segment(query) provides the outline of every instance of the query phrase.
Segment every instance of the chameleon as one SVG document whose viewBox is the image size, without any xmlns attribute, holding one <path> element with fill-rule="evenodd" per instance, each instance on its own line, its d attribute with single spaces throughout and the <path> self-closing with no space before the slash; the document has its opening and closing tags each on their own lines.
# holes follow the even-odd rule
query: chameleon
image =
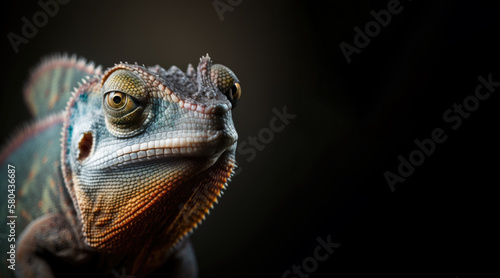
<svg viewBox="0 0 500 278">
<path fill-rule="evenodd" d="M 189 236 L 209 212 L 229 182 L 236 166 L 235 153 L 238 136 L 232 118 L 232 111 L 241 96 L 241 84 L 232 70 L 222 64 L 214 64 L 208 54 L 201 57 L 196 70 L 190 63 L 185 72 L 175 66 L 165 69 L 158 65 L 149 67 L 121 62 L 106 70 L 76 55 L 56 54 L 42 60 L 32 72 L 23 90 L 24 99 L 34 119 L 21 128 L 8 140 L 0 153 L 0 163 L 4 176 L 1 180 L 0 218 L 8 223 L 0 226 L 0 240 L 2 265 L 0 277 L 126 277 L 198 277 L 197 264 Z"/>
</svg>

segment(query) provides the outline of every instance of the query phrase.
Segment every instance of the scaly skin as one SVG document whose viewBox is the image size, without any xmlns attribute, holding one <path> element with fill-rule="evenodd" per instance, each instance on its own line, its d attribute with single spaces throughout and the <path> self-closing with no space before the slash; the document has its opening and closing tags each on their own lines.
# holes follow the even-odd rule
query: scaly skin
<svg viewBox="0 0 500 278">
<path fill-rule="evenodd" d="M 46 61 L 35 70 L 25 90 L 25 98 L 37 121 L 19 132 L 4 149 L 0 156 L 0 162 L 6 170 L 8 164 L 16 166 L 16 234 L 16 276 L 21 277 L 60 277 L 79 276 L 114 277 L 123 271 L 128 275 L 143 277 L 158 275 L 172 277 L 196 277 L 196 261 L 186 236 L 204 218 L 233 173 L 237 135 L 231 117 L 231 110 L 241 94 L 239 81 L 231 70 L 221 65 L 213 65 L 208 55 L 201 58 L 196 71 L 190 64 L 186 73 L 175 67 L 166 70 L 158 66 L 147 68 L 143 66 L 120 63 L 104 72 L 89 63 L 64 56 Z M 4 220 L 8 214 L 6 197 L 1 197 L 1 216 Z M 69 91 L 82 76 L 87 79 L 70 95 Z M 14 272 L 7 268 L 7 262 L 1 277 L 11 277 Z M 2 239 L 2 250 L 8 250 L 8 242 Z M 64 112 L 55 113 L 63 107 L 61 103 L 68 101 Z M 0 232 L 6 234 L 5 226 Z M 6 262 L 4 251 L 2 259 Z"/>
</svg>

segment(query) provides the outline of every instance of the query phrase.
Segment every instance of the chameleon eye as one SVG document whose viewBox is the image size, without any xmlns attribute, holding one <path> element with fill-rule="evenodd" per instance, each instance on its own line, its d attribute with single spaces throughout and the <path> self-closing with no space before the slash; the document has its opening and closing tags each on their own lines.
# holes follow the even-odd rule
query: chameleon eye
<svg viewBox="0 0 500 278">
<path fill-rule="evenodd" d="M 125 114 L 131 112 L 138 106 L 135 100 L 130 96 L 124 93 L 117 91 L 114 91 L 106 93 L 105 98 L 105 103 L 110 109 L 110 114 L 115 114 L 112 111 L 114 110 L 120 113 L 117 114 Z"/>
<path fill-rule="evenodd" d="M 145 129 L 150 119 L 151 108 L 148 104 L 148 92 L 146 82 L 140 77 L 130 70 L 124 69 L 117 69 L 106 74 L 102 81 L 102 105 L 106 121 L 106 126 L 109 132 L 120 138 L 133 136 Z"/>
<path fill-rule="evenodd" d="M 241 87 L 239 83 L 235 83 L 232 87 L 231 85 L 230 92 L 231 98 L 236 101 L 240 98 L 241 94 Z"/>
</svg>

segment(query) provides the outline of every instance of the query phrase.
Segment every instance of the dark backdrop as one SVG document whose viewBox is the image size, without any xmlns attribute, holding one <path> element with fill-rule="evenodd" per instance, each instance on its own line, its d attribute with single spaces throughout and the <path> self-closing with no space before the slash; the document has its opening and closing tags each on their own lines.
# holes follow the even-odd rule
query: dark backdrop
<svg viewBox="0 0 500 278">
<path fill-rule="evenodd" d="M 21 89 L 30 69 L 44 55 L 56 52 L 74 53 L 107 67 L 121 61 L 184 67 L 208 52 L 215 62 L 225 64 L 237 73 L 243 88 L 243 97 L 233 113 L 241 144 L 260 137 L 265 143 L 255 147 L 255 156 L 243 151 L 237 153 L 240 169 L 217 206 L 192 237 L 202 277 L 283 277 L 301 277 L 285 273 L 296 265 L 307 268 L 302 277 L 387 277 L 486 277 L 498 272 L 498 262 L 490 252 L 497 253 L 498 247 L 493 241 L 498 235 L 498 199 L 494 189 L 498 184 L 498 92 L 479 103 L 455 131 L 442 115 L 467 98 L 470 106 L 480 76 L 500 81 L 499 62 L 499 5 L 491 1 L 418 1 L 402 0 L 398 7 L 396 1 L 193 1 L 73 1 L 66 4 L 15 53 L 7 37 L 9 31 L 21 35 L 23 15 L 30 19 L 42 8 L 34 1 L 13 1 L 2 4 L 2 58 L 1 91 L 2 139 L 29 117 L 21 96 Z M 435 128 L 442 128 L 447 137 L 405 181 L 391 189 L 384 176 L 386 170 L 398 174 L 399 155 L 406 159 L 417 147 L 413 141 L 428 139 Z M 349 64 L 340 47 L 342 42 L 355 46 L 356 28 L 364 29 L 367 22 L 373 35 L 351 58 Z M 266 129 L 277 111 L 297 115 L 280 131 L 269 134 Z M 399 12 L 378 30 L 372 13 L 388 9 L 388 5 Z M 322 262 L 312 258 L 319 239 L 336 243 L 331 256 L 320 251 Z M 220 16 L 213 4 L 230 9 Z"/>
</svg>

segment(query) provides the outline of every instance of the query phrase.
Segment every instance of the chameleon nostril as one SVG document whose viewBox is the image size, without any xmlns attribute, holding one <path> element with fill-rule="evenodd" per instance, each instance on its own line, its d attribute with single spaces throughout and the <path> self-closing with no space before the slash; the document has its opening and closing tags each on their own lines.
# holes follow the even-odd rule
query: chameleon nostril
<svg viewBox="0 0 500 278">
<path fill-rule="evenodd" d="M 87 132 L 85 133 L 84 133 L 78 145 L 79 152 L 78 153 L 78 159 L 80 162 L 86 159 L 89 155 L 91 151 L 93 143 L 93 136 L 91 132 Z"/>
</svg>

